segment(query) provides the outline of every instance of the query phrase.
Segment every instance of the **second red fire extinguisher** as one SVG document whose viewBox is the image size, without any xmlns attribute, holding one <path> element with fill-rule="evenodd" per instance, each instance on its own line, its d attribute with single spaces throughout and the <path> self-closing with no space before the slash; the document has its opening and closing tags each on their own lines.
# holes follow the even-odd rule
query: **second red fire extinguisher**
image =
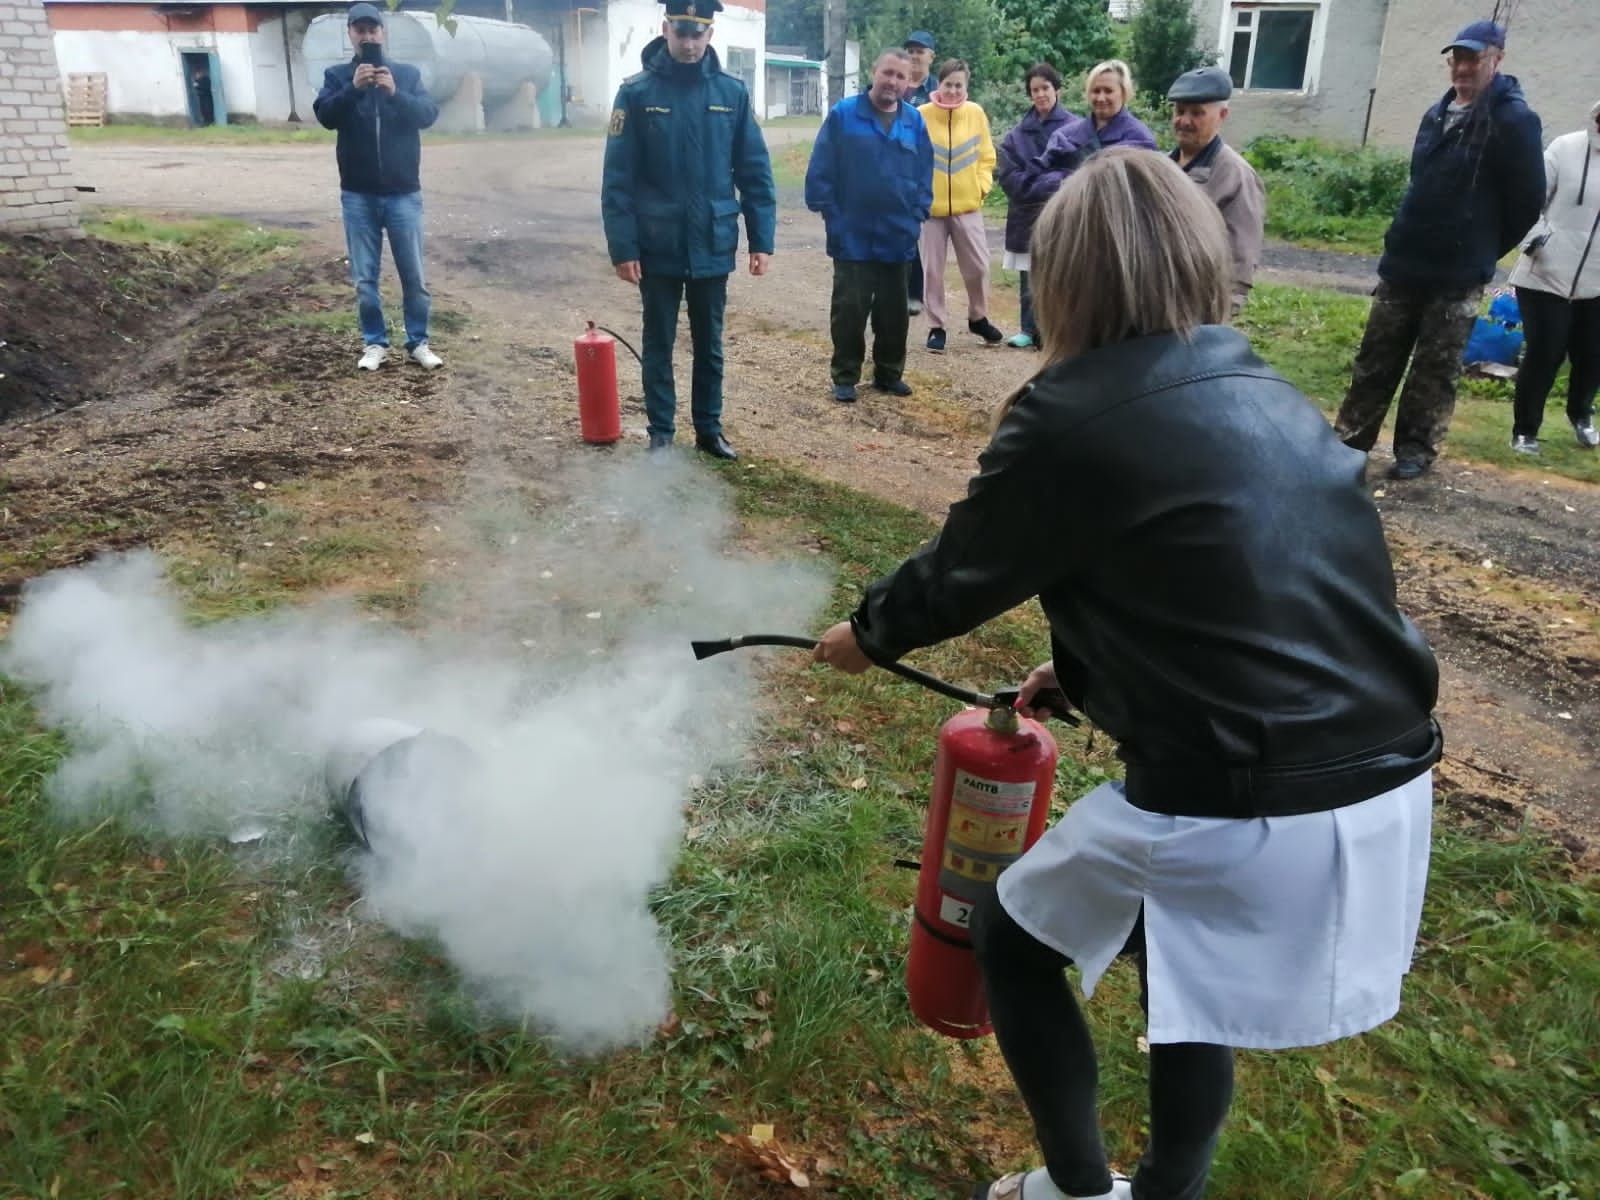
<svg viewBox="0 0 1600 1200">
<path fill-rule="evenodd" d="M 955 1038 L 978 1038 L 993 1031 L 970 935 L 970 920 L 978 901 L 995 888 L 999 874 L 1042 836 L 1047 820 L 1058 752 L 1054 740 L 1037 722 L 1019 717 L 1009 706 L 986 710 L 969 709 L 949 719 L 941 731 L 916 899 L 907 972 L 908 997 L 914 1014 L 928 1027 Z"/>
<path fill-rule="evenodd" d="M 575 340 L 575 350 L 581 434 L 584 441 L 595 444 L 611 444 L 621 438 L 621 423 L 614 338 L 589 321 L 587 330 Z"/>
</svg>

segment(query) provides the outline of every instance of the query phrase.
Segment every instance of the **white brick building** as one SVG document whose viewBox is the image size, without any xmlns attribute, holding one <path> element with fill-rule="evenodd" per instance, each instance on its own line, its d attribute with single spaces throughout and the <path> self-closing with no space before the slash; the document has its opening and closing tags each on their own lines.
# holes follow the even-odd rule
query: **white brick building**
<svg viewBox="0 0 1600 1200">
<path fill-rule="evenodd" d="M 78 227 L 76 193 L 71 179 L 61 78 L 54 55 L 51 34 L 40 0 L 0 0 L 0 231 L 15 232 L 46 230 L 74 233 Z"/>
</svg>

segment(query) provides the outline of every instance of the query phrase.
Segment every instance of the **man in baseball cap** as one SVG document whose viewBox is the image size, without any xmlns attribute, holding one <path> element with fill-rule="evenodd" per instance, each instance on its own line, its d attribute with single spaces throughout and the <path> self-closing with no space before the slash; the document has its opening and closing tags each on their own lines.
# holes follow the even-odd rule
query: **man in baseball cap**
<svg viewBox="0 0 1600 1200">
<path fill-rule="evenodd" d="M 1411 158 L 1413 169 L 1407 190 L 1387 234 L 1378 270 L 1380 280 L 1335 429 L 1348 446 L 1367 452 L 1374 445 L 1396 391 L 1400 389 L 1390 478 L 1409 481 L 1428 471 L 1441 449 L 1452 417 L 1464 351 L 1478 313 L 1484 286 L 1492 279 L 1498 260 L 1517 245 L 1539 216 L 1546 197 L 1541 124 L 1514 77 L 1500 73 L 1506 40 L 1504 27 L 1482 19 L 1468 25 L 1444 48 L 1452 87 L 1423 115 Z"/>
<path fill-rule="evenodd" d="M 364 348 L 356 367 L 377 372 L 390 357 L 390 334 L 379 293 L 383 246 L 386 237 L 401 285 L 404 344 L 409 361 L 430 371 L 443 365 L 429 343 L 430 298 L 423 265 L 423 209 L 420 178 L 420 132 L 435 122 L 439 108 L 427 92 L 418 67 L 392 60 L 385 54 L 386 7 L 361 0 L 347 10 L 347 32 L 354 54 L 350 62 L 327 68 L 313 109 L 322 127 L 337 131 L 336 154 L 341 186 L 341 208 Z"/>
<path fill-rule="evenodd" d="M 1214 65 L 1191 70 L 1175 80 L 1166 97 L 1173 105 L 1172 127 L 1178 144 L 1171 157 L 1218 207 L 1227 228 L 1233 267 L 1233 313 L 1236 317 L 1245 304 L 1261 254 L 1264 235 L 1265 189 L 1253 166 L 1224 142 L 1220 132 L 1229 112 L 1232 83 L 1228 72 Z"/>
</svg>

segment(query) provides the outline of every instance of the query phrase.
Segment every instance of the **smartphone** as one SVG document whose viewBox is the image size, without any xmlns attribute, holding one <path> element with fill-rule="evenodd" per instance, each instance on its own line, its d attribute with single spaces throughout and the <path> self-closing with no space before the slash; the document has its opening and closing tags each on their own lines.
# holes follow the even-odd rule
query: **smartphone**
<svg viewBox="0 0 1600 1200">
<path fill-rule="evenodd" d="M 381 44 L 374 42 L 361 43 L 359 50 L 359 62 L 375 66 L 384 66 L 383 48 Z"/>
<path fill-rule="evenodd" d="M 1531 239 L 1523 248 L 1524 252 L 1530 256 L 1537 255 L 1543 248 L 1550 238 L 1551 234 L 1547 232 Z"/>
</svg>

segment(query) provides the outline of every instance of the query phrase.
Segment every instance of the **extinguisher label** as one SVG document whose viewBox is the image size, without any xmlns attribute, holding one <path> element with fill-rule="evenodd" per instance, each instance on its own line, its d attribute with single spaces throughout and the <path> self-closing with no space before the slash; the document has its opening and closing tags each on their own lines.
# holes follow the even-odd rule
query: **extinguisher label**
<svg viewBox="0 0 1600 1200">
<path fill-rule="evenodd" d="M 958 769 L 954 778 L 951 811 L 942 864 L 944 884 L 959 889 L 961 880 L 993 885 L 1001 871 L 1022 854 L 1036 783 L 987 780 Z"/>
<path fill-rule="evenodd" d="M 973 906 L 970 902 L 948 894 L 942 894 L 939 915 L 942 921 L 948 924 L 962 928 L 970 928 Z"/>
</svg>

